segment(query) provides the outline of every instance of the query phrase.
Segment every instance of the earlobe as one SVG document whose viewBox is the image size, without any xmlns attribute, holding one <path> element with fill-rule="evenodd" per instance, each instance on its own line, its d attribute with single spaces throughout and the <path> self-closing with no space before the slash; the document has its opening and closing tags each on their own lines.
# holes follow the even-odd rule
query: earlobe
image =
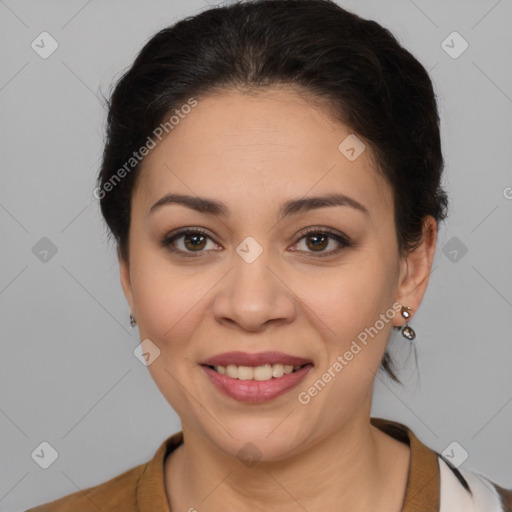
<svg viewBox="0 0 512 512">
<path fill-rule="evenodd" d="M 430 276 L 435 252 L 437 236 L 437 223 L 433 217 L 427 216 L 424 221 L 421 241 L 419 245 L 407 255 L 402 268 L 400 281 L 397 292 L 397 301 L 404 306 L 410 307 L 413 315 L 419 307 L 426 291 Z"/>
</svg>

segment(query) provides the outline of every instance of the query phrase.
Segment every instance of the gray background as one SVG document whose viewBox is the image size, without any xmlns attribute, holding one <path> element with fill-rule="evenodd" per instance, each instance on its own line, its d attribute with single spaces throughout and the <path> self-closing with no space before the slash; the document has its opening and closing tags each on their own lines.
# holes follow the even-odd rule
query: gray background
<svg viewBox="0 0 512 512">
<path fill-rule="evenodd" d="M 129 330 L 128 309 L 119 282 L 114 246 L 109 245 L 92 190 L 101 155 L 105 113 L 98 98 L 132 61 L 137 51 L 159 29 L 208 6 L 204 1 L 56 1 L 0 0 L 0 105 L 1 109 L 0 200 L 1 252 L 0 281 L 1 356 L 0 361 L 0 511 L 18 511 L 100 483 L 148 460 L 166 437 L 180 429 L 179 420 L 155 386 L 147 370 L 132 353 L 139 341 L 137 330 Z M 440 101 L 447 187 L 451 200 L 451 215 L 441 230 L 430 288 L 412 324 L 417 333 L 418 372 L 407 344 L 398 333 L 391 341 L 391 349 L 405 367 L 401 374 L 405 388 L 397 386 L 380 374 L 376 384 L 373 414 L 408 424 L 422 441 L 440 453 L 455 440 L 470 454 L 462 466 L 478 471 L 500 484 L 512 488 L 512 341 L 512 143 L 511 1 L 339 0 L 341 5 L 387 26 L 430 72 Z M 48 59 L 42 59 L 30 46 L 42 31 L 48 31 L 60 46 Z M 46 470 L 35 463 L 30 454 L 44 440 L 58 451 L 58 459 Z M 440 45 L 455 30 L 469 43 L 469 48 L 455 60 Z M 43 261 L 33 246 L 46 236 L 58 249 Z"/>
</svg>

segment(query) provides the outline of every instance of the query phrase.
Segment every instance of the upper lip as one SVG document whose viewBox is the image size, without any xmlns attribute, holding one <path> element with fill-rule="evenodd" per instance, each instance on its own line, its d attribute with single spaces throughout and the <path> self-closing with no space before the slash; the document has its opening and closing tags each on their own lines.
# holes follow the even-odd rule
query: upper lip
<svg viewBox="0 0 512 512">
<path fill-rule="evenodd" d="M 296 356 L 280 352 L 270 351 L 255 353 L 250 353 L 238 351 L 234 351 L 215 355 L 203 361 L 201 364 L 209 366 L 225 366 L 232 365 L 253 367 L 260 366 L 267 364 L 277 364 L 297 366 L 302 366 L 312 362 L 311 360 Z"/>
</svg>

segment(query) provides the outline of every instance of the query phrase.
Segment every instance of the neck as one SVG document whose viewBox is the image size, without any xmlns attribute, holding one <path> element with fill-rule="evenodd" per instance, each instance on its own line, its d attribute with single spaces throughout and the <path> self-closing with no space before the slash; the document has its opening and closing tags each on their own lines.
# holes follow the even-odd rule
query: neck
<svg viewBox="0 0 512 512">
<path fill-rule="evenodd" d="M 409 448 L 372 426 L 368 416 L 358 421 L 353 420 L 315 443 L 301 448 L 299 452 L 283 460 L 273 461 L 261 460 L 251 467 L 220 450 L 199 432 L 183 424 L 184 442 L 166 461 L 166 484 L 172 511 L 197 509 L 212 511 L 237 510 L 241 512 L 259 510 L 271 511 L 322 510 L 347 510 L 354 511 L 376 509 L 383 511 L 397 512 L 401 510 L 409 464 Z"/>
</svg>

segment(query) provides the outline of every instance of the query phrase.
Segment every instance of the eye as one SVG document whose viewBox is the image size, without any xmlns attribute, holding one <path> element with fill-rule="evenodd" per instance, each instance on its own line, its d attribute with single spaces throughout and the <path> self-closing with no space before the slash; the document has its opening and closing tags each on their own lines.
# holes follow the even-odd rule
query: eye
<svg viewBox="0 0 512 512">
<path fill-rule="evenodd" d="M 300 241 L 305 240 L 306 251 L 311 248 L 313 253 L 317 253 L 318 258 L 334 254 L 351 245 L 347 237 L 331 230 L 327 228 L 321 228 L 313 227 L 315 228 L 310 228 L 301 234 L 301 237 L 296 244 L 296 248 L 300 246 Z M 329 245 L 329 242 L 334 240 L 338 245 L 338 247 L 332 250 L 327 251 L 323 250 Z M 301 249 L 293 249 L 296 250 L 303 250 Z"/>
<path fill-rule="evenodd" d="M 307 252 L 310 248 L 312 253 L 316 253 L 316 257 L 322 257 L 334 254 L 351 245 L 347 237 L 328 228 L 323 228 L 313 227 L 303 232 L 298 240 L 293 247 L 292 251 Z M 199 257 L 204 253 L 209 239 L 213 245 L 210 250 L 220 250 L 219 247 L 203 229 L 199 228 L 188 228 L 169 233 L 162 241 L 162 246 L 166 247 L 170 252 L 186 257 Z M 338 247 L 332 250 L 324 251 L 331 241 L 335 241 Z M 302 249 L 298 248 L 301 244 L 302 239 L 306 241 L 306 249 Z"/>
<path fill-rule="evenodd" d="M 166 247 L 170 252 L 177 253 L 186 257 L 199 257 L 207 245 L 207 240 L 213 241 L 202 228 L 188 228 L 177 232 L 168 234 L 162 241 L 162 245 Z M 182 242 L 182 246 L 177 248 L 176 245 L 181 245 Z M 176 243 L 182 239 L 183 239 L 181 243 Z"/>
</svg>

